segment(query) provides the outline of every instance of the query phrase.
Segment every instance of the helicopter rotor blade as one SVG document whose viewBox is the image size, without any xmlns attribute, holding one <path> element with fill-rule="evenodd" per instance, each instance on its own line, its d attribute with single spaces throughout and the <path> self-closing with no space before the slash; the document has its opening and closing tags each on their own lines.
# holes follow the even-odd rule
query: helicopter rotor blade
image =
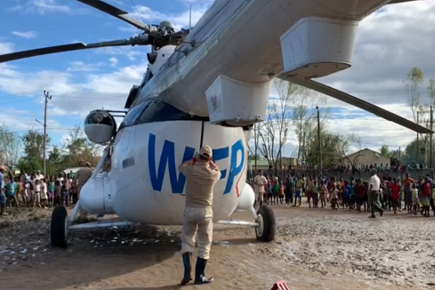
<svg viewBox="0 0 435 290">
<path fill-rule="evenodd" d="M 398 124 L 411 130 L 420 133 L 429 134 L 433 133 L 432 130 L 411 121 L 407 119 L 375 105 L 351 95 L 344 92 L 323 84 L 310 79 L 300 79 L 289 77 L 281 73 L 278 78 L 313 90 L 318 92 L 329 96 L 378 116 L 394 123 Z"/>
<path fill-rule="evenodd" d="M 81 43 L 77 43 L 62 45 L 48 47 L 17 52 L 6 54 L 0 55 L 0 63 L 27 58 L 43 55 L 56 53 L 95 48 L 107 47 L 116 46 L 139 45 L 145 45 L 150 44 L 147 35 L 140 35 L 140 36 L 129 38 L 131 39 L 118 40 L 102 42 L 89 44 Z"/>
<path fill-rule="evenodd" d="M 105 2 L 98 0 L 75 0 L 77 1 L 97 9 L 105 13 L 124 21 L 134 26 L 139 29 L 143 30 L 148 34 L 152 32 L 157 30 L 156 28 L 150 25 L 145 24 L 140 21 L 139 21 L 128 16 L 128 12 L 122 10 Z"/>
<path fill-rule="evenodd" d="M 411 2 L 422 1 L 420 0 L 392 0 L 386 4 L 389 4 L 387 5 L 392 4 L 398 4 L 402 3 Z"/>
</svg>

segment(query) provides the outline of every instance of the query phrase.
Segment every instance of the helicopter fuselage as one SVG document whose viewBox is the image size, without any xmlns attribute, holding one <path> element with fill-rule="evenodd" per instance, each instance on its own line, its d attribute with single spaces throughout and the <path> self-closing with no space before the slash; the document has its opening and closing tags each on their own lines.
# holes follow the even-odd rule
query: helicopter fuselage
<svg viewBox="0 0 435 290">
<path fill-rule="evenodd" d="M 325 20 L 334 19 L 358 22 L 369 14 L 388 2 L 388 0 L 371 0 L 367 1 L 351 0 L 306 0 L 300 1 L 278 0 L 220 0 L 214 2 L 187 37 L 182 45 L 176 48 L 172 56 L 142 88 L 133 105 L 139 104 L 150 98 L 159 98 L 181 110 L 197 116 L 209 116 L 206 102 L 205 93 L 220 74 L 236 80 L 248 83 L 267 83 L 283 71 L 283 50 L 295 50 L 295 47 L 287 47 L 280 43 L 280 37 L 294 26 L 301 25 L 304 19 L 311 17 L 320 17 Z M 300 45 L 314 43 L 309 39 L 317 39 L 315 45 L 321 45 L 323 50 L 338 50 L 344 47 L 334 47 L 338 44 L 324 37 L 325 31 L 317 28 L 311 31 L 296 36 L 309 38 L 304 42 L 301 38 Z M 346 44 L 348 51 L 352 53 L 355 40 L 353 34 L 344 34 L 340 36 L 349 38 Z M 311 68 L 313 75 L 325 75 L 321 66 Z M 306 47 L 301 49 L 308 54 L 310 49 Z M 336 33 L 343 33 L 338 29 Z M 307 64 L 301 63 L 301 67 Z M 319 58 L 318 62 L 324 61 Z"/>
<path fill-rule="evenodd" d="M 161 122 L 144 123 L 126 127 L 119 131 L 113 146 L 111 171 L 89 180 L 82 189 L 80 204 L 88 213 L 101 214 L 115 213 L 126 220 L 150 224 L 163 224 L 176 225 L 181 224 L 185 202 L 184 195 L 184 190 L 186 178 L 179 172 L 178 167 L 183 161 L 192 159 L 195 153 L 202 144 L 209 144 L 213 149 L 213 158 L 221 171 L 221 178 L 215 186 L 214 191 L 214 220 L 221 220 L 230 216 L 236 209 L 245 210 L 252 206 L 254 199 L 252 191 L 249 186 L 245 186 L 247 165 L 247 151 L 245 135 L 242 128 L 229 128 L 213 125 L 207 121 L 198 119 Z"/>
<path fill-rule="evenodd" d="M 90 180 L 83 188 L 79 204 L 90 213 L 115 213 L 130 221 L 152 224 L 182 224 L 184 204 L 184 186 L 185 178 L 177 169 L 183 161 L 190 159 L 203 143 L 213 147 L 215 160 L 221 171 L 221 180 L 217 183 L 214 193 L 214 220 L 226 219 L 237 209 L 251 209 L 255 198 L 252 189 L 246 184 L 247 150 L 245 133 L 242 127 L 227 127 L 210 124 L 211 115 L 206 99 L 206 93 L 221 76 L 243 83 L 247 87 L 251 84 L 268 83 L 283 70 L 283 49 L 296 49 L 283 46 L 280 37 L 295 25 L 307 25 L 301 20 L 314 16 L 322 18 L 313 20 L 315 27 L 322 28 L 323 21 L 336 36 L 350 39 L 345 43 L 348 55 L 353 49 L 354 32 L 341 34 L 345 29 L 329 19 L 339 19 L 349 21 L 358 21 L 387 2 L 379 0 L 358 1 L 354 0 L 306 0 L 300 1 L 278 0 L 219 0 L 214 3 L 179 47 L 171 49 L 172 55 L 163 62 L 159 59 L 159 68 L 150 66 L 154 74 L 145 78 L 131 107 L 116 135 L 112 157 L 112 170 L 107 176 Z M 307 33 L 299 31 L 297 35 L 306 39 L 300 43 L 310 44 L 312 39 L 324 41 L 324 50 L 329 50 L 337 57 L 334 46 L 335 42 L 324 37 L 322 29 L 312 29 Z M 232 107 L 231 100 L 244 94 L 246 102 L 238 103 L 240 107 L 256 106 L 249 98 L 249 91 L 241 86 L 235 97 L 230 89 L 226 110 Z M 310 66 L 310 73 L 328 74 L 331 68 L 339 70 L 339 65 L 326 68 L 321 64 Z M 161 57 L 169 51 L 168 47 L 162 47 Z M 268 93 L 262 93 L 267 103 Z M 299 67 L 304 68 L 307 64 L 301 63 Z M 322 59 L 315 60 L 321 63 Z"/>
</svg>

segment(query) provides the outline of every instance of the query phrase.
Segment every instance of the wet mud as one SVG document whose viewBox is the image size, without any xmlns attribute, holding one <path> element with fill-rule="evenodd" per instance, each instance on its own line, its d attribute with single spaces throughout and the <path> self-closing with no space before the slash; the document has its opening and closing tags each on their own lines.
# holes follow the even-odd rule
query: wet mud
<svg viewBox="0 0 435 290">
<path fill-rule="evenodd" d="M 324 209 L 292 208 L 274 206 L 277 223 L 277 240 L 267 244 L 256 242 L 253 228 L 216 225 L 211 257 L 206 273 L 215 277 L 215 283 L 205 286 L 185 286 L 194 289 L 270 289 L 276 281 L 284 279 L 292 290 L 316 289 L 320 290 L 375 289 L 435 289 L 435 217 L 425 218 L 401 213 L 395 216 L 388 212 L 382 218 L 368 219 L 368 214 Z M 0 218 L 0 289 L 18 290 L 37 289 L 100 289 L 123 290 L 156 289 L 181 289 L 178 285 L 182 275 L 182 266 L 180 254 L 180 227 L 157 227 L 138 225 L 127 227 L 70 232 L 69 247 L 65 250 L 51 248 L 49 244 L 49 210 L 26 210 Z M 250 220 L 249 214 L 237 213 L 234 218 Z"/>
</svg>

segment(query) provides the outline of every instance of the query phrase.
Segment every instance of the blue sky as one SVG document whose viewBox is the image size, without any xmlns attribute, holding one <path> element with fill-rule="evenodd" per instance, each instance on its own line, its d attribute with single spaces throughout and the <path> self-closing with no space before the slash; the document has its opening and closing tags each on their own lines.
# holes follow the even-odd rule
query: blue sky
<svg viewBox="0 0 435 290">
<path fill-rule="evenodd" d="M 122 109 L 131 86 L 139 83 L 146 68 L 146 47 L 117 47 L 55 54 L 0 64 L 0 121 L 13 131 L 19 133 L 32 128 L 43 128 L 34 119 L 43 120 L 43 91 L 48 89 L 54 98 L 49 102 L 48 115 L 49 134 L 56 144 L 60 144 L 70 128 L 83 124 L 83 119 L 91 109 Z M 435 66 L 433 62 L 433 50 L 435 46 L 435 37 L 432 23 L 435 19 L 435 1 L 424 3 L 393 5 L 383 8 L 382 12 L 373 14 L 361 23 L 358 33 L 352 68 L 319 81 L 353 94 L 406 117 L 411 118 L 402 81 L 407 72 L 414 66 L 420 67 L 426 74 L 425 84 L 422 88 L 423 95 L 428 78 L 435 78 Z M 140 32 L 124 22 L 74 0 L 0 0 L 0 54 L 15 51 L 76 42 L 92 43 L 101 41 L 128 38 Z M 364 146 L 376 149 L 386 143 L 392 148 L 406 145 L 415 135 L 410 131 L 349 106 L 341 102 L 328 98 L 330 112 L 329 129 L 345 134 L 358 133 L 365 141 Z M 157 24 L 163 20 L 171 20 L 177 28 L 189 26 L 189 6 L 192 5 L 192 24 L 197 21 L 212 1 L 202 0 L 107 0 L 111 4 L 131 13 L 133 17 L 146 23 Z M 293 134 L 286 148 L 286 154 L 290 155 L 295 151 L 296 140 Z"/>
<path fill-rule="evenodd" d="M 63 136 L 68 133 L 68 129 L 82 124 L 86 111 L 103 108 L 114 109 L 122 109 L 131 85 L 139 82 L 146 69 L 145 54 L 149 49 L 145 47 L 126 47 L 79 51 L 48 55 L 11 62 L 0 66 L 0 103 L 3 107 L 1 121 L 13 131 L 19 133 L 31 127 L 37 129 L 43 127 L 33 119 L 43 120 L 43 90 L 49 90 L 54 99 L 49 102 L 48 115 L 49 133 L 55 143 L 59 143 Z M 4 53 L 48 46 L 78 42 L 90 43 L 108 40 L 128 38 L 140 32 L 122 21 L 74 0 L 2 0 L 0 6 L 0 16 L 2 24 L 0 28 L 0 53 Z M 195 23 L 206 7 L 198 5 L 194 1 L 160 0 L 109 1 L 108 2 L 130 12 L 138 19 L 146 23 L 157 24 L 164 20 L 172 20 L 177 27 L 187 27 L 189 22 L 189 8 L 191 4 L 194 10 L 192 17 Z M 108 87 L 112 85 L 119 86 L 114 90 Z M 116 77 L 116 84 L 110 82 Z"/>
</svg>

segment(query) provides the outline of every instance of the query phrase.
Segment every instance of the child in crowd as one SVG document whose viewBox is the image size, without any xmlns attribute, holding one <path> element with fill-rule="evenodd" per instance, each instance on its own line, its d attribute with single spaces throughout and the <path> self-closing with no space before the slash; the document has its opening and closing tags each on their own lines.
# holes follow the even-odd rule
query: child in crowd
<svg viewBox="0 0 435 290">
<path fill-rule="evenodd" d="M 278 204 L 278 199 L 280 187 L 280 183 L 278 177 L 274 177 L 274 179 L 272 187 L 272 204 Z"/>
<path fill-rule="evenodd" d="M 55 181 L 55 193 L 54 202 L 54 206 L 58 206 L 62 205 L 62 180 L 59 178 L 58 177 Z"/>
<path fill-rule="evenodd" d="M 54 205 L 55 191 L 55 185 L 54 176 L 51 176 L 48 182 L 48 199 L 50 206 L 52 206 Z"/>
<path fill-rule="evenodd" d="M 315 179 L 313 182 L 312 189 L 311 187 L 313 202 L 313 208 L 318 208 L 319 192 L 319 188 L 317 184 L 317 180 Z"/>
<path fill-rule="evenodd" d="M 19 204 L 16 195 L 16 191 L 17 185 L 11 176 L 10 177 L 9 175 L 8 180 L 5 186 L 6 197 L 7 199 L 7 208 L 11 208 L 14 202 L 18 210 L 19 208 Z"/>
<path fill-rule="evenodd" d="M 331 194 L 331 205 L 333 210 L 338 210 L 339 205 L 338 204 L 338 191 L 336 186 L 334 183 L 334 188 L 332 188 L 331 192 L 330 190 Z"/>
<path fill-rule="evenodd" d="M 279 192 L 278 192 L 280 204 L 283 205 L 284 203 L 284 190 L 285 188 L 283 184 L 280 184 L 279 188 Z"/>
<path fill-rule="evenodd" d="M 325 185 L 322 180 L 320 183 L 319 192 L 320 198 L 321 208 L 325 208 L 326 206 L 326 192 L 327 190 Z"/>
<path fill-rule="evenodd" d="M 41 179 L 40 180 L 40 189 L 41 203 L 44 208 L 46 208 L 47 204 L 48 195 L 47 194 L 47 187 L 45 178 Z"/>
<path fill-rule="evenodd" d="M 408 212 L 409 214 L 413 212 L 415 216 L 419 210 L 420 206 L 419 198 L 418 196 L 419 194 L 418 189 L 416 184 L 413 184 L 412 186 L 412 190 L 411 194 L 412 198 L 412 207 L 411 204 L 408 204 Z"/>
<path fill-rule="evenodd" d="M 348 181 L 346 181 L 348 180 L 344 181 L 344 184 L 342 188 L 342 189 L 343 207 L 348 208 L 351 210 L 351 200 L 350 189 Z"/>
<path fill-rule="evenodd" d="M 41 195 L 41 184 L 39 179 L 36 179 L 35 182 L 35 187 L 33 199 L 33 207 L 35 207 L 36 206 L 41 207 L 40 201 Z"/>
<path fill-rule="evenodd" d="M 66 181 L 62 181 L 62 185 L 61 186 L 62 190 L 63 202 L 65 206 L 69 206 L 69 195 L 68 186 Z"/>
</svg>

